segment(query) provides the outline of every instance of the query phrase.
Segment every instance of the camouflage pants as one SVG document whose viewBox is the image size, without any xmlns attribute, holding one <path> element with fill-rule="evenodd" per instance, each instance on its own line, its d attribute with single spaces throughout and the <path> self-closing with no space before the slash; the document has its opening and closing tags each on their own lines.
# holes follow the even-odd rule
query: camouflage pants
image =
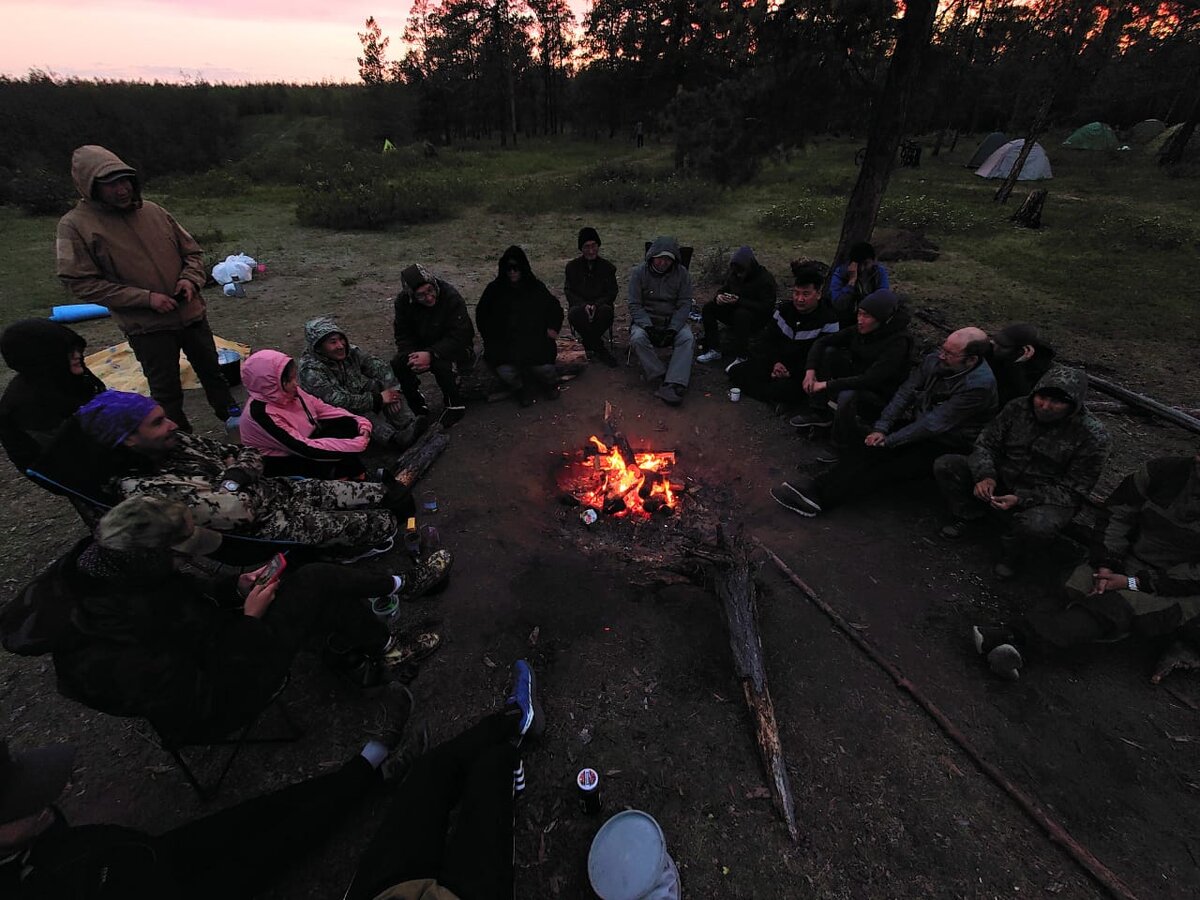
<svg viewBox="0 0 1200 900">
<path fill-rule="evenodd" d="M 263 479 L 258 483 L 259 507 L 256 531 L 259 537 L 294 540 L 305 544 L 360 549 L 380 543 L 395 532 L 397 524 L 391 513 L 381 508 L 386 489 L 381 484 L 350 481 Z"/>
<path fill-rule="evenodd" d="M 411 442 L 415 428 L 415 415 L 406 403 L 397 413 L 392 413 L 385 409 L 375 412 L 369 412 L 362 415 L 372 423 L 372 443 L 394 449 L 397 444 L 407 445 Z"/>
</svg>

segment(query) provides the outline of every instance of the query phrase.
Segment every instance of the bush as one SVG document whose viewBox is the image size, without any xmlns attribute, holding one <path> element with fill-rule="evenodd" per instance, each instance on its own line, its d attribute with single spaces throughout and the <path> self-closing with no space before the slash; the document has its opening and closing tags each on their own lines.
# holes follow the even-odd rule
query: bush
<svg viewBox="0 0 1200 900">
<path fill-rule="evenodd" d="M 173 196 L 193 198 L 225 198 L 243 195 L 250 189 L 250 182 L 235 168 L 212 168 L 202 173 L 191 175 L 182 175 L 156 179 L 153 183 L 154 191 Z"/>
<path fill-rule="evenodd" d="M 31 215 L 62 215 L 70 209 L 78 193 L 69 177 L 64 174 L 52 173 L 44 169 L 36 169 L 17 173 L 10 182 L 6 193 L 12 203 Z"/>
<path fill-rule="evenodd" d="M 819 198 L 806 191 L 799 198 L 785 203 L 776 204 L 759 212 L 759 224 L 768 229 L 785 234 L 799 234 L 835 220 L 839 210 L 836 206 L 836 201 L 823 197 Z"/>
<path fill-rule="evenodd" d="M 974 209 L 956 207 L 945 200 L 924 195 L 912 196 L 885 196 L 878 218 L 879 224 L 924 233 L 931 231 L 946 233 L 967 231 L 987 221 Z"/>
<path fill-rule="evenodd" d="M 504 188 L 496 192 L 488 208 L 493 211 L 502 212 L 518 209 L 525 213 L 559 212 L 565 206 L 587 212 L 641 212 L 647 209 L 667 214 L 693 213 L 711 208 L 718 188 L 706 181 L 672 172 L 650 172 L 628 164 L 607 162 L 595 166 L 578 176 L 532 176 L 507 183 Z"/>
</svg>

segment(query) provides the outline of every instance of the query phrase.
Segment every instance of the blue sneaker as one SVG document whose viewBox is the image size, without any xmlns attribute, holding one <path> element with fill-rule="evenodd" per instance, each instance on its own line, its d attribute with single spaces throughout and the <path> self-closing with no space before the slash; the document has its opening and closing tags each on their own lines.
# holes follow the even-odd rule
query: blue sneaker
<svg viewBox="0 0 1200 900">
<path fill-rule="evenodd" d="M 535 674 L 528 661 L 521 659 L 515 662 L 513 668 L 513 683 L 506 704 L 520 711 L 521 715 L 518 727 L 518 734 L 521 738 L 527 735 L 539 736 L 544 733 L 545 727 L 544 717 L 537 692 Z"/>
</svg>

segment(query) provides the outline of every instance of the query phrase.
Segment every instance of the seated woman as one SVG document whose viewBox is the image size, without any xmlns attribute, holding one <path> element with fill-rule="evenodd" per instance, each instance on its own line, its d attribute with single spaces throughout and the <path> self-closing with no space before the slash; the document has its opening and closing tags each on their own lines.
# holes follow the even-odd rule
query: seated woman
<svg viewBox="0 0 1200 900">
<path fill-rule="evenodd" d="M 176 571 L 180 557 L 214 551 L 221 541 L 220 534 L 195 527 L 185 506 L 143 494 L 118 504 L 99 521 L 94 538 L 81 541 L 24 590 L 20 607 L 35 611 L 34 630 L 40 621 L 52 623 L 52 633 L 40 632 L 55 663 L 61 692 L 95 709 L 115 715 L 145 717 L 166 737 L 188 740 L 211 739 L 251 722 L 282 686 L 296 652 L 315 639 L 323 644 L 328 665 L 360 686 L 372 686 L 385 680 L 388 669 L 413 662 L 437 648 L 440 638 L 431 632 L 411 639 L 398 635 L 368 608 L 367 598 L 416 599 L 449 575 L 450 555 L 440 550 L 410 572 L 396 576 L 321 563 L 286 568 L 276 576 L 262 570 L 210 580 Z"/>
<path fill-rule="evenodd" d="M 322 479 L 363 478 L 364 470 L 359 454 L 367 449 L 372 431 L 371 423 L 366 419 L 329 404 L 299 388 L 296 361 L 276 350 L 262 350 L 253 354 L 242 364 L 241 377 L 250 401 L 240 423 L 241 443 L 262 453 L 265 477 L 298 476 Z"/>
<path fill-rule="evenodd" d="M 0 399 L 0 441 L 13 464 L 23 473 L 41 454 L 58 428 L 80 407 L 105 390 L 103 382 L 88 370 L 84 362 L 85 339 L 70 328 L 44 319 L 25 319 L 11 324 L 0 336 L 0 353 L 10 368 L 17 372 Z"/>
</svg>

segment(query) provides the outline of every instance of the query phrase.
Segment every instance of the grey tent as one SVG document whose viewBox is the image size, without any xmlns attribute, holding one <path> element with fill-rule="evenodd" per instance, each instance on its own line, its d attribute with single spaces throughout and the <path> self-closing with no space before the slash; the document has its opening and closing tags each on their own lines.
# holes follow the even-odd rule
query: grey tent
<svg viewBox="0 0 1200 900">
<path fill-rule="evenodd" d="M 1128 142 L 1132 144 L 1143 145 L 1148 143 L 1166 130 L 1166 125 L 1159 119 L 1147 119 L 1138 123 L 1131 128 L 1127 136 Z"/>
<path fill-rule="evenodd" d="M 988 157 L 1008 141 L 1007 136 L 1001 132 L 993 132 L 985 137 L 978 146 L 974 154 L 966 164 L 968 168 L 976 169 L 986 161 Z"/>
<path fill-rule="evenodd" d="M 1146 152 L 1155 156 L 1162 155 L 1168 144 L 1183 127 L 1184 123 L 1179 123 L 1168 128 L 1147 143 L 1145 147 Z M 1183 150 L 1183 159 L 1190 162 L 1200 158 L 1200 141 L 1194 133 Z"/>
<path fill-rule="evenodd" d="M 982 177 L 995 179 L 1006 178 L 1013 168 L 1024 144 L 1023 138 L 1008 142 L 998 149 L 976 170 L 975 174 Z M 1040 144 L 1035 143 L 1028 156 L 1018 177 L 1019 181 L 1047 179 L 1053 177 L 1049 160 Z"/>
</svg>

